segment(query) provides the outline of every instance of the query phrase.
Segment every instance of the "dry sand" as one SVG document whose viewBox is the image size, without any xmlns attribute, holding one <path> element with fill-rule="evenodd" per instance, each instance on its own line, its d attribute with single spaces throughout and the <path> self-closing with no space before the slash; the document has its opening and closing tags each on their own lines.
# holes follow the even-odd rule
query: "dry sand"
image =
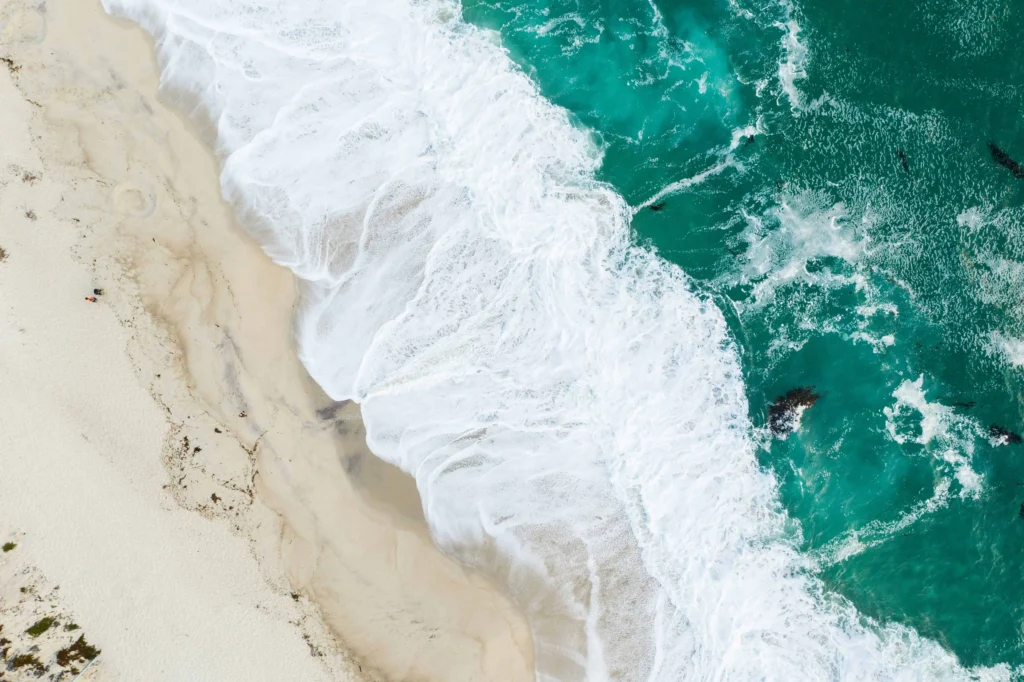
<svg viewBox="0 0 1024 682">
<path fill-rule="evenodd" d="M 11 658 L 35 648 L 48 678 L 70 680 L 70 667 L 57 665 L 54 653 L 82 631 L 103 653 L 81 680 L 402 680 L 515 682 L 532 680 L 532 645 L 525 619 L 497 589 L 440 554 L 430 541 L 412 480 L 368 454 L 356 405 L 330 403 L 297 361 L 291 341 L 294 277 L 268 260 L 237 226 L 219 194 L 216 163 L 185 121 L 160 103 L 151 44 L 140 28 L 107 17 L 95 0 L 0 0 L 0 131 L 0 375 L 0 542 L 17 544 L 0 558 L 0 652 Z M 24 632 L 29 625 L 51 615 L 59 624 L 36 638 Z M 0 680 L 32 676 L 30 666 L 6 671 Z M 96 287 L 104 290 L 95 303 L 84 300 Z"/>
</svg>

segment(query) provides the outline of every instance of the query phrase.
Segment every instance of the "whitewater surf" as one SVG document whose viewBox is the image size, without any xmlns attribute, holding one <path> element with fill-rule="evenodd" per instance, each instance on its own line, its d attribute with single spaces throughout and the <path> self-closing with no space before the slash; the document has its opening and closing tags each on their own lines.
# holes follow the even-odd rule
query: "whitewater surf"
<svg viewBox="0 0 1024 682">
<path fill-rule="evenodd" d="M 538 680 L 911 680 L 1010 679 L 1008 667 L 967 669 L 941 645 L 898 623 L 878 623 L 826 588 L 817 574 L 819 558 L 800 551 L 801 530 L 781 506 L 776 478 L 759 465 L 737 345 L 715 300 L 681 269 L 638 240 L 630 225 L 635 211 L 610 184 L 598 180 L 603 144 L 570 113 L 541 96 L 531 78 L 512 60 L 496 34 L 463 22 L 459 4 L 441 1 L 103 0 L 109 12 L 137 21 L 156 38 L 164 95 L 203 125 L 223 163 L 222 188 L 246 228 L 273 259 L 293 270 L 303 285 L 295 332 L 302 362 L 331 398 L 360 402 L 372 451 L 415 477 L 434 539 L 445 552 L 497 578 L 528 616 L 536 642 Z M 784 33 L 789 57 L 777 73 L 794 108 L 810 106 L 792 86 L 805 71 L 799 25 L 791 18 Z"/>
</svg>

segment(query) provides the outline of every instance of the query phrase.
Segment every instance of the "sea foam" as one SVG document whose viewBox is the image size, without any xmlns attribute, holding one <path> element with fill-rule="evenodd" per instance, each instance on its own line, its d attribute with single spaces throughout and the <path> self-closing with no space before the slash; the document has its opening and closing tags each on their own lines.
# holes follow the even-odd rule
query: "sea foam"
<svg viewBox="0 0 1024 682">
<path fill-rule="evenodd" d="M 1006 670 L 965 672 L 948 652 L 905 627 L 872 623 L 841 598 L 825 593 L 809 559 L 796 550 L 799 531 L 779 507 L 775 481 L 756 464 L 739 362 L 722 316 L 677 267 L 631 242 L 629 206 L 611 189 L 593 180 L 602 157 L 590 135 L 544 98 L 501 48 L 496 35 L 464 24 L 457 5 L 443 0 L 297 0 L 104 0 L 107 10 L 139 22 L 156 37 L 164 95 L 212 129 L 223 165 L 222 190 L 271 257 L 293 269 L 303 284 L 296 339 L 305 367 L 333 398 L 361 402 L 371 450 L 415 476 L 433 535 L 442 550 L 499 578 L 529 617 L 536 644 L 538 680 L 932 680 L 1006 677 Z"/>
</svg>

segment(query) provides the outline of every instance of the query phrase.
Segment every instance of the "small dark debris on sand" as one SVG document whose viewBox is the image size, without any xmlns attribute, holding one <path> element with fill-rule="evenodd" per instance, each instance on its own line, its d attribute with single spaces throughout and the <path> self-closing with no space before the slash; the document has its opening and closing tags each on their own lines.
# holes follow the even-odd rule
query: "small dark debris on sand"
<svg viewBox="0 0 1024 682">
<path fill-rule="evenodd" d="M 13 542 L 7 542 L 2 546 L 2 550 L 4 553 L 8 553 L 17 547 L 17 544 Z"/>
<path fill-rule="evenodd" d="M 768 419 L 769 427 L 773 435 L 781 437 L 793 431 L 798 425 L 799 416 L 803 410 L 812 407 L 821 396 L 813 391 L 814 386 L 794 388 L 782 396 L 777 397 L 775 401 L 769 408 Z"/>
<path fill-rule="evenodd" d="M 26 183 L 32 184 L 38 180 L 38 176 L 32 173 L 25 171 L 22 176 L 22 181 Z"/>
<path fill-rule="evenodd" d="M 1015 444 L 1021 444 L 1024 440 L 1020 435 L 997 425 L 992 425 L 989 429 L 989 433 L 992 438 L 998 441 L 1000 445 Z"/>
<path fill-rule="evenodd" d="M 651 211 L 655 212 L 659 212 L 665 208 L 667 202 L 660 202 L 654 203 L 649 205 L 648 207 Z"/>
<path fill-rule="evenodd" d="M 11 59 L 7 57 L 0 57 L 0 61 L 7 66 L 11 74 L 18 72 L 22 68 L 18 65 Z"/>
<path fill-rule="evenodd" d="M 222 433 L 222 431 L 220 428 L 216 427 L 214 428 L 214 432 L 218 434 Z"/>
<path fill-rule="evenodd" d="M 993 143 L 989 141 L 988 146 L 992 156 L 996 163 L 1010 170 L 1017 179 L 1024 179 L 1024 167 L 1014 160 L 1003 150 Z"/>
<path fill-rule="evenodd" d="M 323 408 L 317 409 L 316 414 L 319 419 L 323 421 L 332 421 L 338 419 L 341 412 L 350 401 L 350 400 L 334 401 Z"/>
<path fill-rule="evenodd" d="M 902 149 L 897 149 L 897 154 L 901 164 L 905 172 L 909 174 L 910 173 L 908 160 L 905 154 Z"/>
<path fill-rule="evenodd" d="M 4 248 L 0 247 L 0 262 L 2 262 L 7 259 L 8 255 L 8 253 Z"/>
<path fill-rule="evenodd" d="M 221 499 L 216 493 L 212 493 L 211 496 L 211 501 L 214 503 L 218 503 Z"/>
<path fill-rule="evenodd" d="M 95 288 L 94 290 L 93 288 L 93 294 L 96 296 L 102 296 L 104 292 L 103 289 L 99 288 Z"/>
<path fill-rule="evenodd" d="M 29 210 L 25 212 L 25 217 L 29 219 L 34 221 L 37 220 L 37 216 L 35 212 L 31 210 Z"/>
</svg>

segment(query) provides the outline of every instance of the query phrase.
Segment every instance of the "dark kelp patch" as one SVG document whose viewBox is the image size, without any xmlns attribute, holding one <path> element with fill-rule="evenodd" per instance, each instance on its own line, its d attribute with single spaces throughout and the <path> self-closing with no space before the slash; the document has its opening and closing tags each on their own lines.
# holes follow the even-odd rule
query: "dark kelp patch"
<svg viewBox="0 0 1024 682">
<path fill-rule="evenodd" d="M 1016 179 L 1024 179 L 1024 168 L 1004 151 L 992 142 L 988 142 L 988 146 L 993 159 L 997 164 L 1011 171 Z"/>
</svg>

